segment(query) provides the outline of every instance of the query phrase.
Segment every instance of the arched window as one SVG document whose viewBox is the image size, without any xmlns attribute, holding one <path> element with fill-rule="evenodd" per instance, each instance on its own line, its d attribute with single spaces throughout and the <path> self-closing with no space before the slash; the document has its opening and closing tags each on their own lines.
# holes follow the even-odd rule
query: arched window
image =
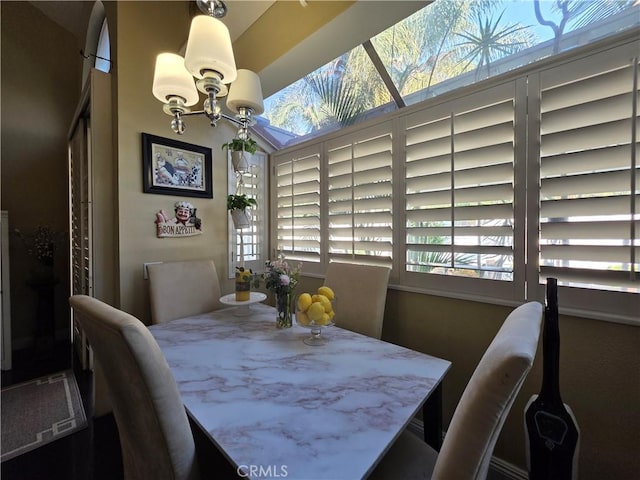
<svg viewBox="0 0 640 480">
<path fill-rule="evenodd" d="M 105 9 L 102 1 L 98 0 L 94 5 L 89 20 L 85 42 L 84 53 L 85 59 L 83 65 L 83 84 L 87 80 L 90 70 L 94 68 L 107 73 L 110 72 L 111 65 L 109 32 Z"/>
<path fill-rule="evenodd" d="M 111 64 L 110 59 L 110 46 L 109 31 L 106 17 L 102 24 L 96 50 L 95 68 L 106 73 L 110 71 Z"/>
</svg>

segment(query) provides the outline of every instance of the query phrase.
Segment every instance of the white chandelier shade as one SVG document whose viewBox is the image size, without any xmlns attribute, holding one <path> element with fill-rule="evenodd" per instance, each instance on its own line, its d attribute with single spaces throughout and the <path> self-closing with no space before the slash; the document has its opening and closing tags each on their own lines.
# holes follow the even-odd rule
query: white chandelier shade
<svg viewBox="0 0 640 480">
<path fill-rule="evenodd" d="M 243 69 L 237 69 L 237 80 L 230 86 L 229 91 L 226 101 L 228 108 L 238 113 L 242 107 L 252 108 L 255 115 L 259 115 L 264 112 L 264 108 L 261 84 L 259 76 L 255 73 L 249 70 Z"/>
<path fill-rule="evenodd" d="M 171 128 L 176 134 L 183 134 L 186 128 L 185 121 L 186 116 L 205 116 L 214 128 L 220 119 L 229 120 L 238 126 L 237 137 L 243 139 L 249 139 L 249 128 L 256 123 L 255 115 L 263 114 L 264 108 L 260 79 L 256 73 L 248 70 L 237 70 L 229 31 L 219 19 L 206 15 L 198 15 L 192 21 L 184 58 L 174 53 L 162 53 L 157 56 L 152 91 L 154 96 L 163 103 L 163 111 L 172 117 Z M 226 6 L 220 0 L 212 1 L 199 0 L 197 5 L 214 15 L 226 11 Z M 226 105 L 235 113 L 235 117 L 228 116 L 222 112 L 217 99 L 226 96 L 231 89 Z M 199 102 L 198 90 L 206 95 L 202 110 L 192 111 L 189 107 Z"/>
<path fill-rule="evenodd" d="M 185 67 L 183 58 L 177 54 L 169 53 L 162 53 L 157 56 L 152 90 L 155 97 L 159 100 L 164 103 L 175 96 L 180 97 L 184 100 L 184 106 L 190 106 L 195 105 L 199 99 L 199 95 L 194 83 L 193 78 Z"/>
<path fill-rule="evenodd" d="M 192 21 L 185 54 L 185 65 L 188 71 L 195 77 L 199 79 L 203 78 L 207 72 L 217 72 L 222 83 L 228 84 L 236 80 L 237 74 L 235 60 L 228 28 L 219 19 L 204 15 L 198 15 Z"/>
</svg>

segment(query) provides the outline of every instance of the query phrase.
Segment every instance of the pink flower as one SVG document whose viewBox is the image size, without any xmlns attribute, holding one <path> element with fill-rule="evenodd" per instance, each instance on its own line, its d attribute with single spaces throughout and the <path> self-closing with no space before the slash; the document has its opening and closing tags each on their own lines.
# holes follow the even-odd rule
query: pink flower
<svg viewBox="0 0 640 480">
<path fill-rule="evenodd" d="M 281 295 L 293 292 L 299 281 L 299 276 L 302 266 L 301 261 L 296 268 L 292 268 L 289 263 L 285 260 L 283 255 L 279 255 L 277 260 L 268 260 L 265 264 L 265 270 L 262 277 L 265 281 L 265 285 L 267 289 L 273 292 L 277 295 Z"/>
</svg>

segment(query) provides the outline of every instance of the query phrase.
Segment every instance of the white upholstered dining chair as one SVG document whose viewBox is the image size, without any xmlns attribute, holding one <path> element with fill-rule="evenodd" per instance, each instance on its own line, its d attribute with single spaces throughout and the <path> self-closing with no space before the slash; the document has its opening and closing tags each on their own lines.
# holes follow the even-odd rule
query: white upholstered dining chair
<svg viewBox="0 0 640 480">
<path fill-rule="evenodd" d="M 75 295 L 70 298 L 70 304 L 74 311 L 74 316 L 84 331 L 103 371 L 118 428 L 126 480 L 197 480 L 200 476 L 194 439 L 175 380 L 158 345 L 147 328 L 136 318 L 94 298 L 83 295 Z"/>
<path fill-rule="evenodd" d="M 537 302 L 530 302 L 516 308 L 507 318 L 482 357 L 465 389 L 454 413 L 439 453 L 434 450 L 421 439 L 405 430 L 392 446 L 369 478 L 373 480 L 413 479 L 464 480 L 481 480 L 486 478 L 493 450 L 507 415 L 533 363 L 540 333 L 543 313 L 543 306 Z"/>
<path fill-rule="evenodd" d="M 389 267 L 346 263 L 333 262 L 328 265 L 324 284 L 330 287 L 335 292 L 334 308 L 336 325 L 377 339 L 381 338 L 386 300 L 386 296 L 390 271 Z"/>
<path fill-rule="evenodd" d="M 152 323 L 162 323 L 173 320 L 212 311 L 224 307 L 219 301 L 221 291 L 215 263 L 211 260 L 203 260 L 177 261 L 148 265 L 149 286 L 152 318 Z"/>
</svg>

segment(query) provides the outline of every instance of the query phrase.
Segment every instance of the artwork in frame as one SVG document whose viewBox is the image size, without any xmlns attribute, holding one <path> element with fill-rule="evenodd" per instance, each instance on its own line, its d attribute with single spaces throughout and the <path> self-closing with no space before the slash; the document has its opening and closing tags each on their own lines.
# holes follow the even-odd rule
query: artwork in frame
<svg viewBox="0 0 640 480">
<path fill-rule="evenodd" d="M 142 132 L 143 174 L 143 192 L 148 193 L 153 193 L 186 197 L 213 198 L 212 181 L 212 152 L 209 148 L 148 134 Z"/>
</svg>

